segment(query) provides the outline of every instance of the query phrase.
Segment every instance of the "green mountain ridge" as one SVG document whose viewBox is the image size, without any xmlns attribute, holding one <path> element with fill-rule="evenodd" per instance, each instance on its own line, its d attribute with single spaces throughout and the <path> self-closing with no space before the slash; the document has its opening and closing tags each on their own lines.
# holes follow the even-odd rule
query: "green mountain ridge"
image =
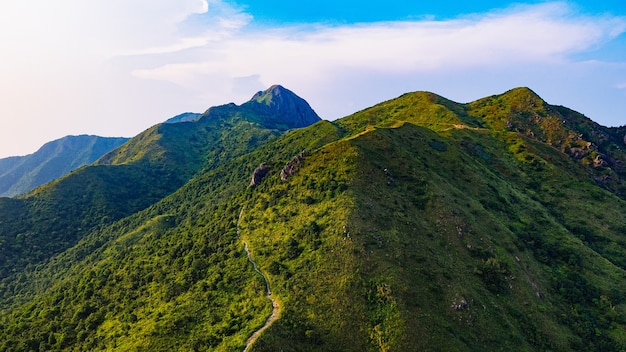
<svg viewBox="0 0 626 352">
<path fill-rule="evenodd" d="M 18 157 L 12 157 L 0 159 L 0 197 L 12 197 L 26 192 L 38 186 L 42 185 L 62 176 L 82 166 L 92 163 L 106 153 L 118 147 L 126 142 L 129 138 L 114 138 L 83 135 L 78 136 L 69 136 L 47 143 L 36 152 L 29 155 Z"/>
<path fill-rule="evenodd" d="M 35 266 L 20 268 L 1 282 L 0 347 L 5 350 L 205 350 L 228 351 L 243 350 L 249 337 L 262 326 L 272 312 L 272 304 L 265 296 L 265 283 L 248 261 L 243 246 L 245 240 L 260 270 L 268 276 L 273 298 L 280 304 L 279 316 L 249 349 L 255 351 L 397 351 L 420 350 L 472 351 L 495 350 L 526 351 L 619 351 L 626 348 L 626 296 L 623 292 L 626 275 L 626 203 L 623 192 L 624 128 L 606 128 L 567 108 L 549 105 L 525 87 L 462 105 L 428 92 L 409 93 L 344 118 L 267 136 L 262 142 L 250 143 L 249 126 L 266 120 L 265 134 L 286 123 L 261 111 L 250 118 L 243 116 L 265 101 L 262 94 L 242 106 L 231 104 L 209 109 L 199 121 L 156 126 L 84 170 L 162 166 L 163 171 L 180 166 L 181 186 L 141 209 L 89 229 L 73 245 Z M 20 218 L 28 206 L 19 199 L 5 199 L 0 210 Z M 261 163 L 266 163 L 270 173 L 258 186 L 248 187 L 252 170 Z M 2 221 L 0 234 L 21 225 Z M 31 194 L 34 203 L 54 185 Z M 290 163 L 292 167 L 287 181 L 281 180 L 281 172 Z M 69 175 L 64 181 L 69 189 L 80 186 Z M 222 134 L 212 134 L 219 126 L 224 127 Z"/>
</svg>

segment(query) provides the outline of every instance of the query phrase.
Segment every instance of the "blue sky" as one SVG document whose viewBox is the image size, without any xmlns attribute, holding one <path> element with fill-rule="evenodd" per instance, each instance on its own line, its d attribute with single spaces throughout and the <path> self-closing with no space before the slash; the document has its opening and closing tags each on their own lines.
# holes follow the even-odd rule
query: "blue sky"
<svg viewBox="0 0 626 352">
<path fill-rule="evenodd" d="M 476 13 L 484 13 L 494 9 L 502 9 L 516 3 L 533 4 L 545 3 L 545 1 L 524 1 L 516 2 L 495 0 L 487 1 L 438 1 L 408 0 L 364 1 L 346 0 L 342 1 L 332 0 L 299 1 L 267 0 L 235 2 L 245 10 L 253 14 L 257 21 L 277 24 L 290 23 L 324 22 L 329 23 L 350 23 L 384 21 L 413 20 L 428 17 L 440 20 L 449 19 Z M 591 0 L 571 2 L 572 5 L 582 11 L 590 13 L 603 13 L 624 14 L 626 5 L 620 0 Z"/>
<path fill-rule="evenodd" d="M 626 125 L 626 7 L 622 0 L 596 1 L 387 1 L 181 0 L 29 0 L 3 0 L 0 4 L 0 44 L 4 53 L 0 58 L 0 157 L 32 153 L 45 142 L 71 134 L 96 134 L 106 136 L 132 136 L 155 124 L 184 111 L 201 112 L 213 105 L 244 102 L 257 91 L 279 83 L 306 99 L 322 118 L 333 120 L 410 91 L 428 90 L 459 102 L 467 102 L 523 85 L 529 87 L 551 104 L 568 106 L 607 126 Z"/>
</svg>

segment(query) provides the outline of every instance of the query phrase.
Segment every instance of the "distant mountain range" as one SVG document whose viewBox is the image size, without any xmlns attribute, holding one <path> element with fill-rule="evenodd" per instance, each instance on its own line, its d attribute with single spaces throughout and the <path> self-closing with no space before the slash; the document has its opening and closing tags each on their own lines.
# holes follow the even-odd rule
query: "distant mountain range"
<svg viewBox="0 0 626 352">
<path fill-rule="evenodd" d="M 549 104 L 528 88 L 518 88 L 462 105 L 430 92 L 411 92 L 332 122 L 321 120 L 304 100 L 282 86 L 273 86 L 242 105 L 228 104 L 211 108 L 186 123 L 164 123 L 151 127 L 93 163 L 15 198 L 0 198 L 0 350 L 180 351 L 626 351 L 626 126 L 607 128 L 568 108 Z"/>
<path fill-rule="evenodd" d="M 82 166 L 92 163 L 106 153 L 118 147 L 126 142 L 129 138 L 110 138 L 87 135 L 69 136 L 47 143 L 34 153 L 28 155 L 0 159 L 0 197 L 11 197 L 23 193 L 60 177 Z"/>
</svg>

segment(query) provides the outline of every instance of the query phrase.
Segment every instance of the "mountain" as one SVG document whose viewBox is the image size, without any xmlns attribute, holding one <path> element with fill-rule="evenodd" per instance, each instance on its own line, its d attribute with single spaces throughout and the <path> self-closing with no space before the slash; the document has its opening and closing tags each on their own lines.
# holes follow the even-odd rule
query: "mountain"
<svg viewBox="0 0 626 352">
<path fill-rule="evenodd" d="M 197 120 L 202 114 L 198 113 L 187 112 L 180 114 L 173 117 L 165 121 L 167 123 L 189 122 L 193 122 Z"/>
<path fill-rule="evenodd" d="M 62 176 L 75 169 L 93 162 L 106 153 L 118 147 L 126 142 L 129 138 L 112 138 L 84 135 L 78 136 L 69 136 L 47 143 L 34 153 L 25 156 L 0 159 L 0 197 L 12 197 L 30 190 Z"/>
<path fill-rule="evenodd" d="M 19 276 L 25 268 L 46 262 L 56 255 L 75 245 L 81 238 L 95 229 L 101 228 L 148 207 L 175 191 L 191 179 L 200 169 L 211 170 L 224 162 L 247 153 L 283 133 L 300 121 L 291 122 L 286 115 L 280 122 L 282 129 L 264 126 L 265 115 L 258 115 L 249 109 L 229 104 L 211 108 L 196 122 L 160 124 L 146 130 L 116 149 L 106 154 L 92 164 L 74 171 L 63 177 L 13 199 L 0 198 L 0 259 L 0 280 L 11 287 L 0 293 L 7 301 L 22 300 L 21 295 L 15 293 L 15 286 L 24 282 L 13 279 L 14 273 Z M 277 114 L 284 111 L 277 109 Z"/>
<path fill-rule="evenodd" d="M 289 128 L 299 128 L 308 126 L 320 120 L 319 117 L 313 110 L 305 100 L 299 97 L 291 91 L 279 85 L 275 85 L 264 91 L 260 91 L 253 96 L 250 101 L 243 104 L 242 108 L 250 110 L 263 117 L 264 123 L 279 128 L 284 127 L 284 121 L 289 121 Z"/>
<path fill-rule="evenodd" d="M 291 91 L 280 85 L 274 85 L 264 91 L 259 91 L 247 102 L 237 108 L 248 111 L 253 115 L 260 117 L 264 125 L 279 129 L 286 129 L 306 127 L 319 121 L 319 117 L 305 100 L 301 98 Z M 187 112 L 166 120 L 166 123 L 171 123 L 195 121 L 202 117 L 202 114 Z"/>
<path fill-rule="evenodd" d="M 626 240 L 626 201 L 623 191 L 624 127 L 606 128 L 567 108 L 548 104 L 528 88 L 519 88 L 463 105 L 428 92 L 409 93 L 332 122 L 321 120 L 308 127 L 281 132 L 240 152 L 224 154 L 204 149 L 205 159 L 188 154 L 200 145 L 247 146 L 250 140 L 234 138 L 253 127 L 297 124 L 248 107 L 259 102 L 210 108 L 197 122 L 156 126 L 84 170 L 115 169 L 123 165 L 149 164 L 167 168 L 192 164 L 182 174 L 192 174 L 175 190 L 128 214 L 90 228 L 73 244 L 36 264 L 17 266 L 1 281 L 0 348 L 4 350 L 192 350 L 315 351 L 500 350 L 523 351 L 619 351 L 626 348 Z M 49 205 L 52 198 L 38 199 L 60 181 L 26 197 L 0 202 L 0 233 L 17 233 L 0 243 L 32 241 L 42 234 L 18 230 L 30 212 Z M 189 131 L 213 121 L 208 132 L 228 124 L 229 144 L 221 144 L 223 136 Z M 63 179 L 65 190 L 80 189 L 86 182 L 72 181 L 73 174 Z M 105 184 L 91 191 L 106 194 Z M 259 181 L 249 185 L 255 169 Z M 193 137 L 206 139 L 186 144 Z"/>
</svg>

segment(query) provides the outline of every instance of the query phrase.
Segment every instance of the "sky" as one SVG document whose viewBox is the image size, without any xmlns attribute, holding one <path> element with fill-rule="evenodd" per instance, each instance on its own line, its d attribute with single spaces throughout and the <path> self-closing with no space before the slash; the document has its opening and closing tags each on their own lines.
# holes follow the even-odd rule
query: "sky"
<svg viewBox="0 0 626 352">
<path fill-rule="evenodd" d="M 0 7 L 0 157 L 30 154 L 47 142 L 68 135 L 88 134 L 132 137 L 153 125 L 183 112 L 203 112 L 209 107 L 233 102 L 240 104 L 273 84 L 281 84 L 306 100 L 323 119 L 333 120 L 411 91 L 431 91 L 462 104 L 524 85 L 532 89 L 550 104 L 567 106 L 606 126 L 626 125 L 626 4 L 622 0 L 512 1 L 324 0 L 309 1 L 277 0 L 1 0 Z"/>
</svg>

